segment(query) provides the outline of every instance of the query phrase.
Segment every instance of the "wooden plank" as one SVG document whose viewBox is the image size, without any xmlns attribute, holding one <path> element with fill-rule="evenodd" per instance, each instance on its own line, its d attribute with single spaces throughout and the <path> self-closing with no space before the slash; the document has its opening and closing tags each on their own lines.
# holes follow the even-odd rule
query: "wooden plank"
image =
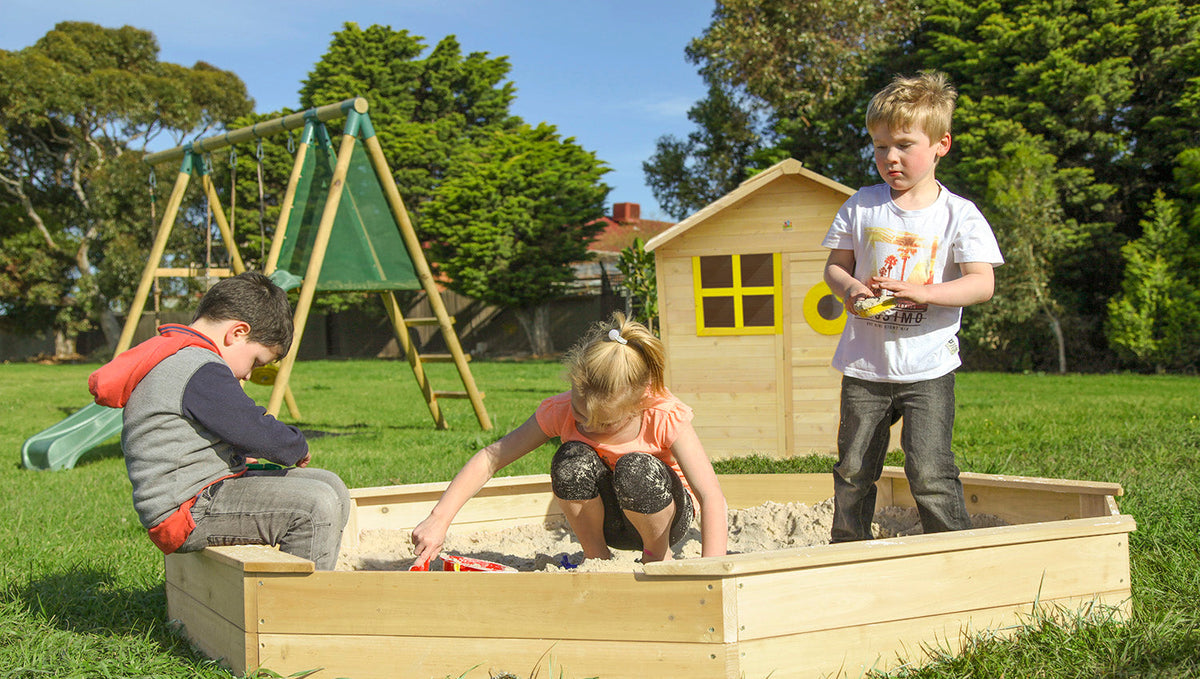
<svg viewBox="0 0 1200 679">
<path fill-rule="evenodd" d="M 674 393 L 690 392 L 695 393 L 703 392 L 709 389 L 715 389 L 719 392 L 737 391 L 744 392 L 775 393 L 775 385 L 774 380 L 768 381 L 744 379 L 732 379 L 724 380 L 718 383 L 704 378 L 704 374 L 688 374 L 677 371 L 669 388 Z"/>
<path fill-rule="evenodd" d="M 793 324 L 787 322 L 784 318 L 782 333 L 775 345 L 776 349 L 776 429 L 778 440 L 775 450 L 781 452 L 790 451 L 795 443 L 794 430 L 788 425 L 794 415 L 794 399 L 791 394 L 795 384 L 794 355 L 794 339 Z M 791 299 L 795 290 L 791 283 L 793 263 L 792 258 L 782 258 L 780 275 L 783 282 L 781 293 L 784 299 Z"/>
<path fill-rule="evenodd" d="M 234 274 L 232 270 L 228 268 L 221 268 L 215 267 L 211 268 L 199 267 L 158 267 L 155 271 L 155 277 L 216 277 L 223 278 L 232 277 Z"/>
<path fill-rule="evenodd" d="M 738 230 L 736 236 L 732 237 L 726 233 L 708 235 L 704 234 L 690 235 L 685 241 L 680 241 L 679 247 L 670 249 L 669 255 L 673 257 L 683 257 L 784 252 L 791 253 L 804 250 L 818 250 L 820 241 L 799 233 L 786 234 L 779 230 L 761 230 L 760 225 L 752 222 L 731 222 L 726 229 Z"/>
<path fill-rule="evenodd" d="M 1065 538 L 1049 542 L 1003 544 L 958 551 L 900 556 L 889 559 L 775 573 L 758 574 L 739 579 L 738 599 L 740 639 L 764 638 L 786 634 L 954 613 L 967 609 L 1026 604 L 1040 600 L 1089 595 L 1098 592 L 1128 591 L 1130 586 L 1126 534 Z M 806 615 L 788 619 L 784 611 L 795 611 L 802 607 Z"/>
<path fill-rule="evenodd" d="M 811 249 L 793 252 L 788 255 L 792 260 L 803 263 L 808 266 L 817 268 L 823 272 L 823 265 L 827 261 L 829 250 L 825 248 Z M 823 239 L 825 233 L 827 230 L 821 232 L 818 242 Z"/>
<path fill-rule="evenodd" d="M 729 508 L 743 508 L 757 506 L 769 501 L 779 503 L 800 502 L 811 505 L 821 502 L 831 497 L 833 493 L 832 474 L 748 474 L 744 475 L 718 475 Z"/>
<path fill-rule="evenodd" d="M 216 614 L 242 629 L 253 629 L 254 614 L 252 597 L 247 596 L 247 581 L 241 564 L 213 558 L 212 547 L 200 552 L 169 554 L 164 558 L 166 583 L 188 594 L 213 610 Z"/>
<path fill-rule="evenodd" d="M 691 679 L 724 679 L 738 676 L 735 645 L 630 641 L 614 642 L 547 639 L 396 636 L 357 635 L 347 636 L 293 634 L 285 635 L 268 634 L 260 636 L 264 667 L 284 676 L 322 667 L 310 679 L 335 679 L 342 676 L 357 679 L 392 679 L 396 677 L 482 679 L 508 672 L 523 677 L 602 677 L 606 679 L 644 679 L 648 677 L 687 677 Z M 542 621 L 550 631 L 562 617 L 556 613 Z"/>
<path fill-rule="evenodd" d="M 794 410 L 796 417 L 821 415 L 822 416 L 833 415 L 833 422 L 836 427 L 839 405 L 839 401 L 833 398 L 819 399 L 813 399 L 809 399 L 796 403 Z"/>
<path fill-rule="evenodd" d="M 519 519 L 526 523 L 532 523 L 550 515 L 561 514 L 551 493 L 535 496 L 516 496 L 496 498 L 476 497 L 469 500 L 456 516 L 453 525 L 457 530 L 482 530 L 496 528 L 498 519 Z M 370 505 L 362 508 L 358 513 L 358 530 L 386 528 L 401 530 L 410 530 L 427 517 L 437 502 L 435 498 L 424 502 L 409 502 L 397 505 L 385 504 Z"/>
<path fill-rule="evenodd" d="M 421 354 L 420 357 L 423 362 L 432 363 L 452 363 L 455 361 L 455 357 L 450 354 Z M 464 361 L 471 362 L 472 358 L 470 354 L 464 354 L 463 357 Z"/>
<path fill-rule="evenodd" d="M 779 339 L 777 335 L 729 335 L 725 336 L 699 335 L 692 333 L 681 333 L 676 336 L 673 356 L 712 360 L 728 360 L 730 347 L 736 347 L 737 351 L 755 355 L 772 354 Z"/>
<path fill-rule="evenodd" d="M 261 545 L 236 545 L 205 548 L 204 555 L 211 560 L 240 569 L 244 572 L 303 573 L 313 572 L 315 568 L 313 562 L 281 551 L 276 547 Z"/>
<path fill-rule="evenodd" d="M 796 548 L 748 554 L 732 555 L 646 564 L 643 569 L 648 577 L 671 576 L 715 577 L 722 575 L 750 574 L 844 565 L 862 562 L 888 561 L 906 557 L 969 551 L 1006 545 L 1030 544 L 1099 536 L 1112 536 L 1118 540 L 1127 541 L 1125 534 L 1133 531 L 1136 526 L 1132 517 L 1121 515 L 1115 517 L 1080 519 L 966 530 L 953 532 Z"/>
<path fill-rule="evenodd" d="M 405 325 L 410 327 L 421 326 L 433 326 L 438 325 L 442 322 L 438 317 L 406 317 L 404 320 Z M 448 319 L 451 324 L 455 323 L 455 316 L 447 316 Z"/>
<path fill-rule="evenodd" d="M 732 341 L 723 348 L 723 353 L 712 353 L 700 354 L 682 350 L 672 357 L 672 361 L 677 370 L 702 372 L 715 382 L 724 377 L 735 377 L 739 375 L 755 375 L 776 382 L 776 360 L 774 354 L 775 341 L 756 346 L 740 342 L 741 336 L 728 336 Z"/>
<path fill-rule="evenodd" d="M 1099 495 L 1121 496 L 1123 492 L 1122 487 L 1116 483 L 1008 475 L 1000 475 L 964 472 L 960 476 L 964 485 L 997 486 L 1034 489 L 1041 491 Z M 898 477 L 903 477 L 903 469 L 898 467 L 885 467 L 885 473 Z"/>
<path fill-rule="evenodd" d="M 259 663 L 257 635 L 253 631 L 248 632 L 210 608 L 206 602 L 199 601 L 184 590 L 168 582 L 166 586 L 168 620 L 179 622 L 183 627 L 182 633 L 198 650 L 231 670 L 234 675 L 240 676 Z"/>
<path fill-rule="evenodd" d="M 759 398 L 748 398 L 731 402 L 711 401 L 704 398 L 705 394 L 699 394 L 688 402 L 696 413 L 696 417 L 710 424 L 720 421 L 728 420 L 733 422 L 744 421 L 748 419 L 759 420 L 767 418 L 774 419 L 776 411 L 773 399 L 769 400 L 763 398 L 764 395 L 753 395 Z"/>
<path fill-rule="evenodd" d="M 956 654 L 962 649 L 965 640 L 980 636 L 1009 636 L 1019 631 L 1020 627 L 1033 621 L 1032 605 L 1016 605 L 977 609 L 962 613 L 928 616 L 899 621 L 837 628 L 806 633 L 739 642 L 741 676 L 777 679 L 809 679 L 813 677 L 857 679 L 872 671 L 891 671 L 907 661 L 906 665 L 919 666 L 931 660 L 929 651 Z M 1131 614 L 1131 603 L 1120 591 L 1091 596 L 1044 600 L 1041 607 L 1049 616 L 1057 609 L 1073 611 L 1099 611 L 1102 620 L 1109 615 L 1118 620 L 1127 620 Z"/>
<path fill-rule="evenodd" d="M 331 571 L 296 577 L 265 575 L 258 579 L 258 634 L 298 634 L 496 637 L 539 639 L 552 633 L 556 638 L 581 640 L 722 643 L 726 632 L 720 579 L 682 578 L 648 580 L 633 573 L 484 573 Z"/>
<path fill-rule="evenodd" d="M 494 478 L 460 510 L 453 524 L 456 530 L 487 530 L 513 525 L 513 520 L 522 523 L 534 523 L 547 517 L 562 515 L 553 496 L 548 475 Z M 358 506 L 356 517 L 358 530 L 381 529 L 410 530 L 427 517 L 449 482 L 432 483 L 350 490 Z"/>
</svg>

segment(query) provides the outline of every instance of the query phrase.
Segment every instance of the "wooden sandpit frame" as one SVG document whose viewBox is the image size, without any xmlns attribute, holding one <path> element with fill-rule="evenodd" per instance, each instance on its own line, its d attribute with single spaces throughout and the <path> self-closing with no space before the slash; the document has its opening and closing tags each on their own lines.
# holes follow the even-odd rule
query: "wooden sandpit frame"
<svg viewBox="0 0 1200 679">
<path fill-rule="evenodd" d="M 262 546 L 223 547 L 165 557 L 168 614 L 200 650 L 240 674 L 262 667 L 284 675 L 320 668 L 314 679 L 487 676 L 490 669 L 526 674 L 549 663 L 573 676 L 612 679 L 655 677 L 723 678 L 858 677 L 867 671 L 927 662 L 932 653 L 956 653 L 968 639 L 985 633 L 1010 634 L 1036 612 L 1102 614 L 1124 620 L 1131 612 L 1128 534 L 1136 528 L 1133 518 L 1118 511 L 1118 484 L 963 473 L 962 479 L 970 513 L 995 514 L 1012 525 L 947 533 L 648 564 L 642 573 L 471 573 L 371 571 L 314 572 L 312 563 Z M 459 513 L 454 528 L 466 532 L 532 524 L 559 516 L 546 475 L 495 479 Z M 409 529 L 425 518 L 447 483 L 352 489 L 355 506 L 343 542 L 352 547 L 363 529 Z M 832 496 L 831 474 L 724 475 L 719 478 L 731 509 L 756 506 L 768 501 L 814 504 Z M 879 483 L 878 506 L 914 507 L 902 469 L 888 467 Z"/>
</svg>

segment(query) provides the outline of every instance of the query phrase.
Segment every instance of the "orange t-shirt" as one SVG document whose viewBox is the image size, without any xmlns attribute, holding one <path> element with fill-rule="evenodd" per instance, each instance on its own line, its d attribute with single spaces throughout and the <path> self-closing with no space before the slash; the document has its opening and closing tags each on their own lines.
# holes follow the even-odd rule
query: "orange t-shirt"
<svg viewBox="0 0 1200 679">
<path fill-rule="evenodd" d="M 641 428 L 637 436 L 628 442 L 616 444 L 598 443 L 579 432 L 571 410 L 571 392 L 567 391 L 544 400 L 537 409 L 535 416 L 542 431 L 551 438 L 559 438 L 564 444 L 570 441 L 579 441 L 595 449 L 604 463 L 611 469 L 622 455 L 637 452 L 650 454 L 664 463 L 678 475 L 688 493 L 692 494 L 690 487 L 671 450 L 682 425 L 692 420 L 694 416 L 693 410 L 669 392 L 652 398 L 642 414 Z M 693 494 L 693 503 L 698 513 L 698 504 Z"/>
</svg>

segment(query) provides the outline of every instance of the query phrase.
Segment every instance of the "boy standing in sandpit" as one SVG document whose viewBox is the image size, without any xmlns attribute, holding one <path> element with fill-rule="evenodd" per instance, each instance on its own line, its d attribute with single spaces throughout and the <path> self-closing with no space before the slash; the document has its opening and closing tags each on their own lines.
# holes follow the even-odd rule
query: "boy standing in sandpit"
<svg viewBox="0 0 1200 679">
<path fill-rule="evenodd" d="M 837 462 L 834 468 L 835 509 L 831 537 L 833 542 L 871 539 L 877 480 L 881 475 L 892 423 L 903 418 L 901 445 L 905 455 L 905 470 L 925 533 L 971 528 L 951 444 L 955 408 L 954 371 L 960 364 L 957 335 L 963 307 L 989 300 L 994 290 L 993 267 L 1004 262 L 989 224 L 973 203 L 950 192 L 934 178 L 937 164 L 951 149 L 951 121 L 957 94 L 941 73 L 925 72 L 914 78 L 897 77 L 870 101 L 865 124 L 873 140 L 876 168 L 885 183 L 860 189 L 841 207 L 822 244 L 830 249 L 824 279 L 843 300 L 849 317 L 834 356 L 833 367 L 843 372 Z"/>
<path fill-rule="evenodd" d="M 240 383 L 256 367 L 270 363 L 288 352 L 294 334 L 287 294 L 261 273 L 248 272 L 217 282 L 202 298 L 191 326 L 167 324 L 159 328 L 160 334 L 123 353 L 91 375 L 88 387 L 101 405 L 124 408 L 122 442 L 135 508 L 151 539 L 165 553 L 196 551 L 209 546 L 241 544 L 279 545 L 280 550 L 313 561 L 318 570 L 331 570 L 336 563 L 342 532 L 349 516 L 350 500 L 346 486 L 334 472 L 307 468 L 310 458 L 307 442 L 298 428 L 277 421 L 245 393 Z M 291 468 L 247 471 L 247 457 L 270 461 Z"/>
</svg>

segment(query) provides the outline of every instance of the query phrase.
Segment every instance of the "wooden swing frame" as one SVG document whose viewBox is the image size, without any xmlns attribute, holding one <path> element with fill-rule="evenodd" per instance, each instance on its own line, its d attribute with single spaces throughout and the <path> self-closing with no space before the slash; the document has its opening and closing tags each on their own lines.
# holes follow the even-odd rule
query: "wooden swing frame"
<svg viewBox="0 0 1200 679">
<path fill-rule="evenodd" d="M 437 399 L 442 398 L 469 398 L 481 428 L 488 431 L 493 427 L 468 365 L 470 357 L 464 353 L 421 246 L 369 118 L 367 100 L 359 97 L 258 123 L 146 156 L 143 161 L 151 165 L 181 160 L 181 166 L 164 212 L 135 297 L 130 307 L 116 353 L 128 350 L 154 280 L 159 276 L 191 274 L 159 266 L 191 176 L 199 166 L 202 187 L 212 206 L 218 229 L 229 250 L 233 275 L 245 272 L 246 268 L 210 177 L 204 167 L 202 154 L 263 137 L 345 117 L 346 121 L 331 181 L 331 190 L 325 198 L 313 248 L 301 286 L 294 316 L 294 339 L 288 354 L 282 358 L 266 411 L 275 416 L 286 399 L 292 418 L 300 418 L 289 384 L 326 255 L 355 144 L 360 137 L 419 280 L 434 314 L 433 318 L 405 318 L 393 291 L 379 292 L 397 340 L 410 365 L 437 429 L 449 428 Z M 408 333 L 410 327 L 436 324 L 441 330 L 449 352 L 446 356 L 427 356 L 425 360 L 454 362 L 465 391 L 433 391 L 424 369 L 423 360 Z M 309 143 L 305 134 L 298 146 L 264 272 L 270 276 L 278 263 Z"/>
</svg>

